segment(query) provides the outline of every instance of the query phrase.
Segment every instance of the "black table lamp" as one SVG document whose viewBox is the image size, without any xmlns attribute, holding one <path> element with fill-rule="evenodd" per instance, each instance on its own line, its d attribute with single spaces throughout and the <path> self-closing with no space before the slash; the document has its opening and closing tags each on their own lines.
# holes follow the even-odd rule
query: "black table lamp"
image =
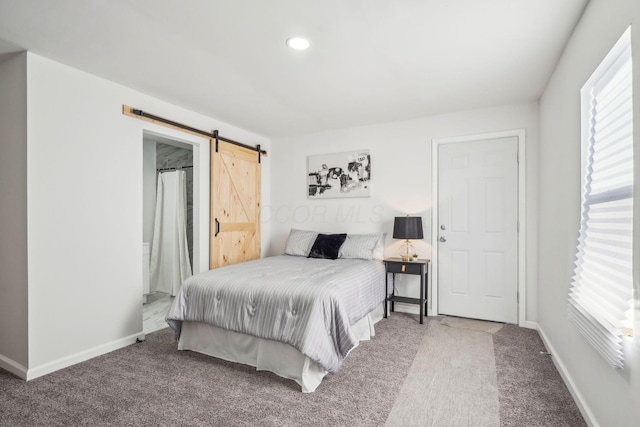
<svg viewBox="0 0 640 427">
<path fill-rule="evenodd" d="M 410 242 L 410 239 L 423 239 L 422 217 L 415 217 L 407 216 L 405 217 L 395 217 L 394 223 L 393 236 L 394 239 L 405 239 L 405 243 L 402 245 L 400 255 L 403 261 L 411 261 L 414 249 Z"/>
</svg>

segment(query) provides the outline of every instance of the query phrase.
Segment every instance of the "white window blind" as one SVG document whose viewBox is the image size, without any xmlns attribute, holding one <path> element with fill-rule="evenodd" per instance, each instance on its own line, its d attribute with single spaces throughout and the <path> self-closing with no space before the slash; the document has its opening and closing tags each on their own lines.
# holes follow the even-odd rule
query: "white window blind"
<svg viewBox="0 0 640 427">
<path fill-rule="evenodd" d="M 574 273 L 569 293 L 568 315 L 583 335 L 613 367 L 620 368 L 624 367 L 623 340 L 625 335 L 632 335 L 633 319 L 632 246 L 633 200 L 633 127 L 631 44 L 629 27 L 581 90 L 582 114 L 582 202 L 581 219 Z"/>
</svg>

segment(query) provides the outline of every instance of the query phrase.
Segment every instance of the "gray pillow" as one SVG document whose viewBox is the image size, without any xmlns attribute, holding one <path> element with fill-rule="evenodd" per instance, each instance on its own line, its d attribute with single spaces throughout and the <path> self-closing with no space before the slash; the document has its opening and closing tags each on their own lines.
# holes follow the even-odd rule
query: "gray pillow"
<svg viewBox="0 0 640 427">
<path fill-rule="evenodd" d="M 380 236 L 375 248 L 373 252 L 373 259 L 378 260 L 383 260 L 384 258 L 384 253 L 385 247 L 384 247 L 386 235 L 386 233 L 380 233 Z"/>
<path fill-rule="evenodd" d="M 305 230 L 291 229 L 285 248 L 285 254 L 290 255 L 307 257 L 308 256 L 312 246 L 316 239 L 318 232 Z"/>
<path fill-rule="evenodd" d="M 340 249 L 340 258 L 351 259 L 362 259 L 369 260 L 374 259 L 374 251 L 378 245 L 378 243 L 382 238 L 382 233 L 376 233 L 372 234 L 348 234 L 345 241 Z"/>
</svg>

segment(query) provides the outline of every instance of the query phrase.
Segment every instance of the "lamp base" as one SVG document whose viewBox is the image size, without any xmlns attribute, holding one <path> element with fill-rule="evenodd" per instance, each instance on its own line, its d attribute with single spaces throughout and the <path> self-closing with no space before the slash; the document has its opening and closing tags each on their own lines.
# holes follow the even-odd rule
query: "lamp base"
<svg viewBox="0 0 640 427">
<path fill-rule="evenodd" d="M 403 244 L 401 247 L 401 250 L 399 254 L 403 262 L 411 262 L 412 260 L 412 256 L 414 253 L 414 248 L 411 244 L 409 240 L 407 239 Z"/>
</svg>

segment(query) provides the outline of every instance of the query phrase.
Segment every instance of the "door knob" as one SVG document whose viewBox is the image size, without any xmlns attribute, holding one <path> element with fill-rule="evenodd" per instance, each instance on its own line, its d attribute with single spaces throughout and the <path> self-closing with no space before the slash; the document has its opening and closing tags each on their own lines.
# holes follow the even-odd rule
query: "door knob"
<svg viewBox="0 0 640 427">
<path fill-rule="evenodd" d="M 446 242 L 446 237 L 442 236 L 439 238 L 440 242 Z"/>
</svg>

